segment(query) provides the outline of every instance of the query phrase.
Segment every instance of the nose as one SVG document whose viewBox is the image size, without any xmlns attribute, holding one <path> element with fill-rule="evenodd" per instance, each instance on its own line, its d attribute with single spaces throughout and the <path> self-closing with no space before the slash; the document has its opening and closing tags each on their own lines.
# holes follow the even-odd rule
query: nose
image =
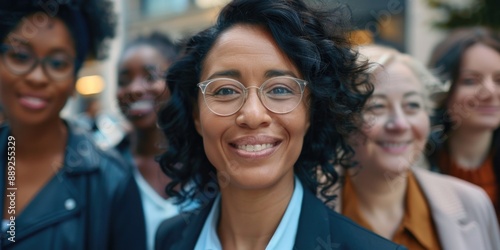
<svg viewBox="0 0 500 250">
<path fill-rule="evenodd" d="M 410 124 L 404 112 L 400 111 L 395 111 L 395 112 L 391 114 L 388 118 L 386 122 L 385 127 L 388 131 L 395 132 L 403 132 L 409 129 L 410 128 Z"/>
<path fill-rule="evenodd" d="M 489 77 L 487 78 L 486 78 L 481 86 L 478 90 L 476 94 L 479 100 L 486 100 L 490 98 L 500 90 L 500 86 L 496 84 L 494 80 L 490 77 Z"/>
<path fill-rule="evenodd" d="M 47 74 L 44 70 L 41 63 L 37 63 L 33 69 L 29 72 L 26 74 L 25 78 L 28 83 L 29 84 L 36 87 L 42 87 L 47 85 L 50 80 Z"/>
<path fill-rule="evenodd" d="M 145 94 L 147 85 L 146 87 L 145 79 L 142 79 L 144 78 L 140 76 L 136 76 L 132 81 L 129 86 L 129 94 L 133 100 L 141 97 Z"/>
<path fill-rule="evenodd" d="M 258 90 L 256 86 L 254 92 L 250 88 L 245 102 L 241 108 L 237 113 L 236 123 L 240 126 L 249 128 L 254 129 L 261 127 L 270 126 L 272 119 L 269 113 L 270 113 L 261 101 L 258 95 Z"/>
</svg>

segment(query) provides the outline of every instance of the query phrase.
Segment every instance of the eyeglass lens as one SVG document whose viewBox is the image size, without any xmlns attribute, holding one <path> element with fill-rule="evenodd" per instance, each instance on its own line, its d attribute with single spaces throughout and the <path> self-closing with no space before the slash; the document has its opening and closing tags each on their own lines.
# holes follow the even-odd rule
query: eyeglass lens
<svg viewBox="0 0 500 250">
<path fill-rule="evenodd" d="M 51 78 L 55 80 L 59 80 L 70 76 L 74 71 L 74 62 L 70 56 L 63 52 L 56 52 L 46 57 L 39 59 L 35 56 L 33 52 L 26 48 L 20 47 L 9 47 L 3 51 L 2 56 L 4 62 L 8 69 L 14 74 L 20 75 L 28 73 L 35 68 L 38 62 L 42 63 L 45 73 Z"/>
</svg>

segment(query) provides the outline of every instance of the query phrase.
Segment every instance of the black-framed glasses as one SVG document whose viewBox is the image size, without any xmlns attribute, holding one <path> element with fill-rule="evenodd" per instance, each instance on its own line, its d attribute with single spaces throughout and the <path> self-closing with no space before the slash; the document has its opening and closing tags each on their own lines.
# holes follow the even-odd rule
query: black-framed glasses
<svg viewBox="0 0 500 250">
<path fill-rule="evenodd" d="M 43 58 L 38 58 L 33 51 L 26 47 L 17 47 L 3 44 L 5 45 L 0 45 L 0 53 L 3 63 L 10 72 L 16 75 L 24 75 L 30 72 L 40 63 L 45 74 L 53 80 L 63 80 L 68 78 L 74 74 L 75 66 L 75 59 L 66 53 L 61 51 L 54 52 Z"/>
<path fill-rule="evenodd" d="M 301 102 L 305 88 L 308 83 L 304 80 L 287 76 L 280 76 L 268 79 L 259 87 L 254 86 L 246 87 L 240 82 L 236 80 L 228 78 L 220 78 L 212 79 L 201 82 L 197 85 L 201 90 L 206 105 L 212 112 L 220 116 L 228 116 L 237 112 L 244 104 L 248 96 L 249 88 L 256 88 L 258 96 L 263 105 L 270 111 L 277 114 L 284 114 L 293 111 Z"/>
</svg>

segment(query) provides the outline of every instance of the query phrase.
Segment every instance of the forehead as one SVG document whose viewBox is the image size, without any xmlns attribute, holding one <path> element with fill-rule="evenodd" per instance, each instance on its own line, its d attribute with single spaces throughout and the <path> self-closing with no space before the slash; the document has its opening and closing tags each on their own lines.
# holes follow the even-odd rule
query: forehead
<svg viewBox="0 0 500 250">
<path fill-rule="evenodd" d="M 152 46 L 147 44 L 140 44 L 131 47 L 127 49 L 124 53 L 122 58 L 119 64 L 128 63 L 138 63 L 142 64 L 147 63 L 155 63 L 164 62 L 163 58 L 158 50 Z"/>
<path fill-rule="evenodd" d="M 36 50 L 44 51 L 42 50 L 62 49 L 71 51 L 75 51 L 74 42 L 70 32 L 65 23 L 61 19 L 49 17 L 43 13 L 35 13 L 23 19 L 14 30 L 10 32 L 6 39 L 9 42 L 14 45 L 24 44 L 28 44 Z"/>
<path fill-rule="evenodd" d="M 500 52 L 499 52 L 491 47 L 481 43 L 477 43 L 466 49 L 463 55 L 461 64 L 467 68 L 479 71 L 498 71 L 500 68 Z"/>
<path fill-rule="evenodd" d="M 236 25 L 223 32 L 219 37 L 209 52 L 203 64 L 202 77 L 206 77 L 210 74 L 222 70 L 233 69 L 241 72 L 241 74 L 250 73 L 260 74 L 263 71 L 271 69 L 278 69 L 291 71 L 299 77 L 300 73 L 293 63 L 288 57 L 280 48 L 270 33 L 265 28 L 254 25 Z"/>
<path fill-rule="evenodd" d="M 403 94 L 412 91 L 419 93 L 423 93 L 423 84 L 419 80 L 413 71 L 405 64 L 396 61 L 389 64 L 382 69 L 375 73 L 374 84 L 375 88 L 373 93 L 380 94 Z"/>
</svg>

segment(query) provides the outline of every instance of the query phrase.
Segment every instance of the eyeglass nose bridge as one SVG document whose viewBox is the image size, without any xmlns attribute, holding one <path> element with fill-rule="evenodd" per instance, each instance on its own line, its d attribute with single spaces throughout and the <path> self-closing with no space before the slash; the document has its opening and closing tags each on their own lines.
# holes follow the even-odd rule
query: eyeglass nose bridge
<svg viewBox="0 0 500 250">
<path fill-rule="evenodd" d="M 250 93 L 249 89 L 256 89 L 256 93 L 258 98 L 260 102 L 266 109 L 271 111 L 272 112 L 265 103 L 262 98 L 262 89 L 263 84 L 261 87 L 255 86 L 251 86 L 245 87 L 242 85 L 243 88 L 245 93 L 244 94 L 244 99 L 241 105 L 235 112 L 235 113 L 239 111 L 246 103 L 248 99 L 249 93 Z"/>
<path fill-rule="evenodd" d="M 46 78 L 53 80 L 53 79 L 47 70 L 45 60 L 43 59 L 37 58 L 32 59 L 34 60 L 31 66 L 23 73 L 21 74 L 26 76 L 34 72 L 38 66 L 40 66 L 42 70 L 42 71 Z"/>
</svg>

